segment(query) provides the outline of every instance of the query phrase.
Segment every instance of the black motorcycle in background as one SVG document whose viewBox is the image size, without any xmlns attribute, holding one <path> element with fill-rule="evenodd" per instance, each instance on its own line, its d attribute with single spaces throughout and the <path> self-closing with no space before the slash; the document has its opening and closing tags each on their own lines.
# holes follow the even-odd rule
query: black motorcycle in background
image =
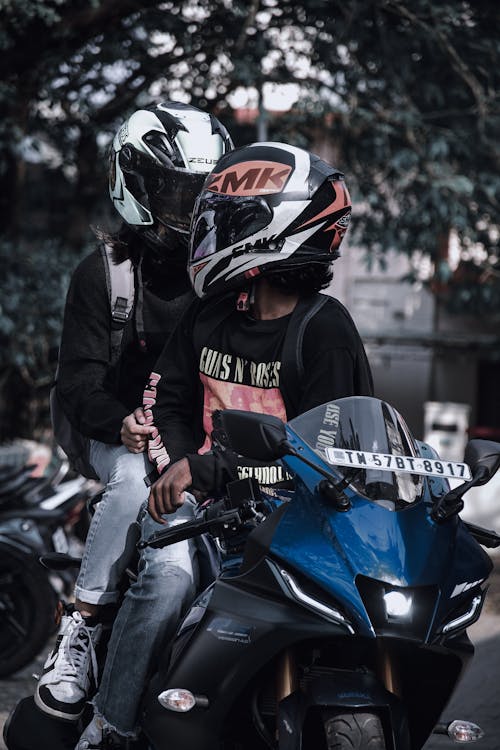
<svg viewBox="0 0 500 750">
<path fill-rule="evenodd" d="M 33 477 L 33 465 L 0 468 L 0 678 L 4 678 L 25 666 L 38 654 L 56 628 L 56 612 L 59 598 L 71 596 L 75 578 L 75 569 L 49 570 L 40 563 L 40 556 L 53 553 L 79 554 L 87 529 L 87 502 L 101 488 L 96 483 L 71 473 L 66 458 L 55 454 L 55 464 L 47 476 Z"/>
</svg>

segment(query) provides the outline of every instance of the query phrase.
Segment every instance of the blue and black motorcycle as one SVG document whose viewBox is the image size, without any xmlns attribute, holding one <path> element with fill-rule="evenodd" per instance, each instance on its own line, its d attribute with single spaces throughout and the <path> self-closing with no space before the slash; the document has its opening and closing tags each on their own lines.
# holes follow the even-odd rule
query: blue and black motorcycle
<svg viewBox="0 0 500 750">
<path fill-rule="evenodd" d="M 464 463 L 441 461 L 429 447 L 415 440 L 395 408 L 380 400 L 356 396 L 324 404 L 285 424 L 273 417 L 236 411 L 219 412 L 215 420 L 217 441 L 242 455 L 263 461 L 281 460 L 295 479 L 296 490 L 288 500 L 261 496 L 253 480 L 241 480 L 228 486 L 228 499 L 211 505 L 200 519 L 160 532 L 147 543 L 157 547 L 210 531 L 217 539 L 225 560 L 225 573 L 199 597 L 183 621 L 174 642 L 166 649 L 144 700 L 142 724 L 149 748 L 168 750 L 418 750 L 434 732 L 461 742 L 477 740 L 483 732 L 473 723 L 458 721 L 439 723 L 441 714 L 474 650 L 465 630 L 480 616 L 492 563 L 483 548 L 500 546 L 497 534 L 461 521 L 462 495 L 471 487 L 486 483 L 500 466 L 500 444 L 479 440 L 469 441 Z"/>
</svg>

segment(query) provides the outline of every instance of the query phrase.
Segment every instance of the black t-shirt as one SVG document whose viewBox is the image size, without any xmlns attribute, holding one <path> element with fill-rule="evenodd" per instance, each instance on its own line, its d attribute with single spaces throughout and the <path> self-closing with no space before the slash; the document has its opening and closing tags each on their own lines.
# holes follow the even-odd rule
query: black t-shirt
<svg viewBox="0 0 500 750">
<path fill-rule="evenodd" d="M 337 300 L 330 298 L 306 325 L 302 346 L 303 378 L 296 384 L 286 383 L 286 375 L 282 367 L 282 350 L 291 315 L 271 320 L 253 320 L 249 314 L 236 311 L 234 299 L 193 303 L 162 352 L 145 394 L 145 407 L 149 419 L 158 428 L 150 444 L 150 456 L 160 472 L 171 462 L 188 455 L 195 489 L 208 490 L 222 487 L 227 480 L 238 477 L 238 467 L 216 451 L 207 455 L 211 447 L 212 414 L 215 409 L 232 408 L 271 414 L 286 421 L 326 401 L 350 395 L 371 395 L 373 391 L 371 373 L 360 337 L 349 314 Z"/>
<path fill-rule="evenodd" d="M 119 443 L 122 419 L 142 404 L 143 391 L 150 373 L 168 337 L 194 297 L 185 269 L 176 272 L 171 270 L 163 276 L 143 263 L 142 271 L 143 287 L 143 300 L 142 309 L 145 347 L 139 346 L 134 315 L 124 329 L 121 348 L 122 352 L 117 364 L 111 367 L 111 314 L 103 259 L 100 251 L 96 250 L 82 261 L 73 274 L 67 296 L 59 361 L 58 392 L 68 419 L 85 436 L 108 443 Z M 136 276 L 136 300 L 139 287 Z"/>
</svg>

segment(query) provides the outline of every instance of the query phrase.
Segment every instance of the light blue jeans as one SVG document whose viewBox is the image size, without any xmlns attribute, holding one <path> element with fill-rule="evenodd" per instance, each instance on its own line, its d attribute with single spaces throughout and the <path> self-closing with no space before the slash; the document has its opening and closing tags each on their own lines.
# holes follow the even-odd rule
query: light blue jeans
<svg viewBox="0 0 500 750">
<path fill-rule="evenodd" d="M 137 518 L 140 510 L 149 495 L 149 490 L 144 482 L 144 478 L 152 469 L 146 453 L 136 454 L 129 452 L 124 445 L 111 445 L 92 440 L 90 446 L 90 461 L 105 488 L 102 499 L 97 503 L 87 536 L 83 557 L 75 589 L 75 596 L 85 603 L 102 605 L 114 602 L 119 598 L 119 583 L 134 554 L 138 537 Z"/>
<path fill-rule="evenodd" d="M 196 593 L 199 572 L 195 545 L 192 539 L 159 549 L 146 548 L 141 551 L 137 579 L 127 591 L 114 623 L 103 673 L 98 692 L 93 701 L 95 711 L 104 721 L 105 725 L 126 736 L 135 736 L 138 710 L 148 674 L 159 653 L 162 644 L 173 637 L 182 612 L 189 606 Z M 176 513 L 165 517 L 168 526 L 182 523 L 194 518 L 195 499 L 187 493 L 185 503 Z M 154 532 L 166 527 L 153 521 L 145 506 L 138 520 L 142 539 L 148 539 Z"/>
</svg>

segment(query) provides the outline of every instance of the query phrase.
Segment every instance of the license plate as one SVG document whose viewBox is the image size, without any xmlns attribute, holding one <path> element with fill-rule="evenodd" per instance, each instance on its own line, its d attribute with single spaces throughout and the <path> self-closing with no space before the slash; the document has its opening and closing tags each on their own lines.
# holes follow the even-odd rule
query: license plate
<svg viewBox="0 0 500 750">
<path fill-rule="evenodd" d="M 426 459 L 388 454 L 374 453 L 364 451 L 344 450 L 330 447 L 326 447 L 325 452 L 328 462 L 333 465 L 346 466 L 384 471 L 399 472 L 427 475 L 466 480 L 471 480 L 471 474 L 469 466 L 464 463 L 444 461 L 433 459 Z"/>
</svg>

